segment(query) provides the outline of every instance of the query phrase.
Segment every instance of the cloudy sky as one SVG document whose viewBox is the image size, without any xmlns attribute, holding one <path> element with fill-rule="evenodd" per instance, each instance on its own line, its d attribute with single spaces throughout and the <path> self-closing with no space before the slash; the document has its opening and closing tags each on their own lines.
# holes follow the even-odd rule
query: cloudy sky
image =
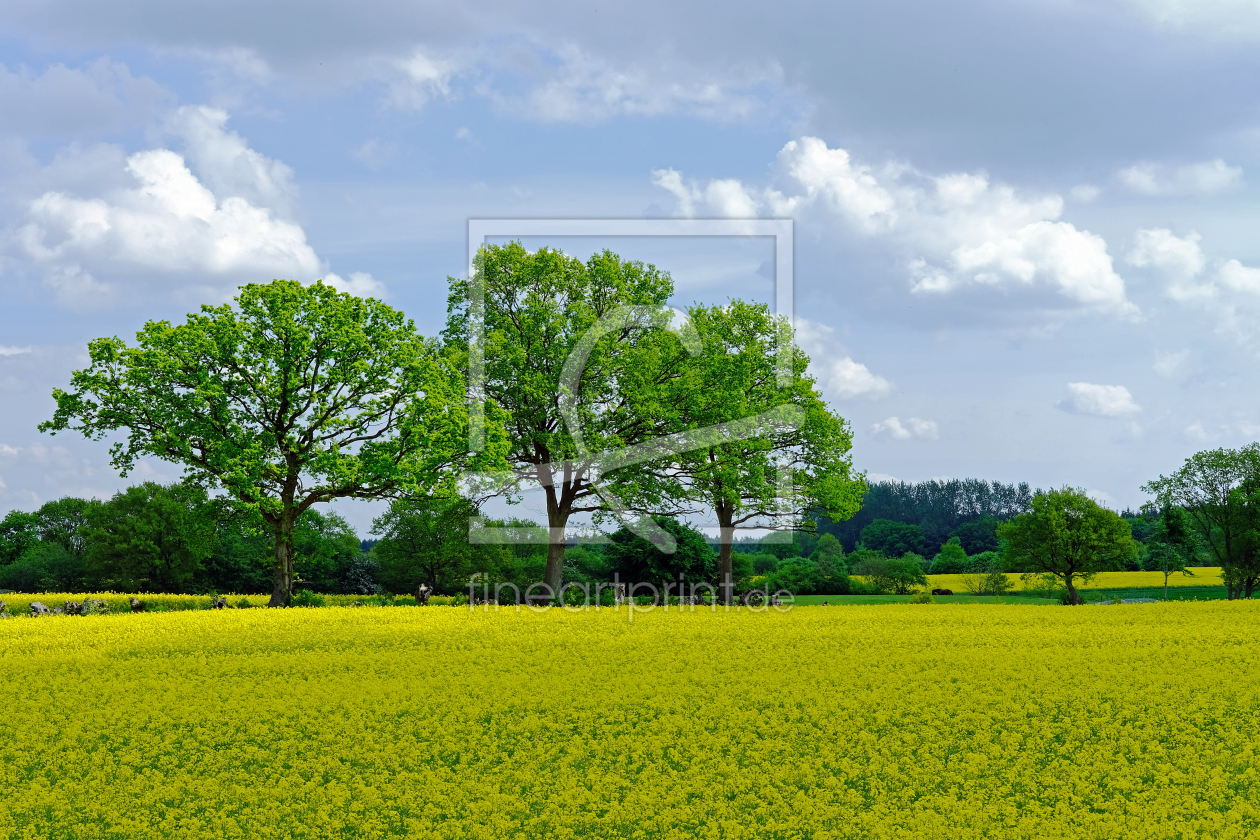
<svg viewBox="0 0 1260 840">
<path fill-rule="evenodd" d="M 1142 484 L 1201 448 L 1242 445 L 1260 434 L 1260 392 L 1253 386 L 1260 345 L 1260 3 L 1255 0 L 888 0 L 865 3 L 390 3 L 304 3 L 3 0 L 0 20 L 0 507 L 30 509 L 65 494 L 108 496 L 132 480 L 176 478 L 178 468 L 151 461 L 123 480 L 109 468 L 105 445 L 35 431 L 94 336 L 131 336 L 149 318 L 179 319 L 202 303 L 226 301 L 241 282 L 322 277 L 351 292 L 381 295 L 433 334 L 443 319 L 446 277 L 464 270 L 468 218 L 789 218 L 795 221 L 795 316 L 823 392 L 855 431 L 854 462 L 874 478 L 970 477 L 1085 487 L 1113 506 L 1139 505 Z M 772 301 L 773 247 L 764 240 L 616 240 L 559 242 L 572 252 L 603 246 L 655 262 L 676 277 L 679 303 L 739 296 Z M 363 532 L 372 510 L 344 506 Z"/>
</svg>

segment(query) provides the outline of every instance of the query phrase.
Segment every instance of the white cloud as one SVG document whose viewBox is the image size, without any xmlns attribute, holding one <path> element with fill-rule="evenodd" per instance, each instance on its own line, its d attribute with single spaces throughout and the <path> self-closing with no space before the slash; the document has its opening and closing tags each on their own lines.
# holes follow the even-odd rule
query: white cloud
<svg viewBox="0 0 1260 840">
<path fill-rule="evenodd" d="M 656 116 L 678 113 L 721 121 L 746 119 L 764 108 L 763 98 L 754 91 L 757 86 L 782 80 L 778 65 L 737 66 L 717 75 L 708 70 L 700 72 L 661 56 L 619 65 L 593 55 L 570 43 L 549 51 L 537 50 L 553 68 L 523 96 L 507 96 L 494 91 L 491 95 L 500 105 L 526 118 L 544 121 L 590 123 L 618 116 Z"/>
<path fill-rule="evenodd" d="M 437 57 L 418 47 L 410 56 L 392 62 L 399 75 L 390 86 L 389 101 L 397 107 L 416 109 L 421 108 L 434 98 L 451 96 L 451 82 L 454 76 L 465 69 L 462 63 L 450 57 Z"/>
<path fill-rule="evenodd" d="M 0 345 L 0 357 L 5 357 L 31 353 L 32 347 L 28 346 L 24 347 L 8 346 Z"/>
<path fill-rule="evenodd" d="M 1137 267 L 1150 269 L 1164 280 L 1166 294 L 1175 301 L 1199 306 L 1211 314 L 1218 332 L 1246 341 L 1253 340 L 1260 321 L 1260 268 L 1249 267 L 1236 260 L 1209 260 L 1200 246 L 1200 236 L 1193 232 L 1184 237 L 1178 237 L 1166 228 L 1136 231 L 1134 248 L 1126 255 L 1127 262 Z"/>
<path fill-rule="evenodd" d="M 1090 203 L 1096 200 L 1102 192 L 1100 188 L 1093 185 L 1083 184 L 1072 187 L 1069 192 L 1072 198 L 1083 203 Z"/>
<path fill-rule="evenodd" d="M 1157 352 L 1156 361 L 1153 368 L 1158 375 L 1165 377 L 1171 377 L 1176 375 L 1184 366 L 1189 357 L 1190 352 L 1187 348 L 1177 352 Z"/>
<path fill-rule="evenodd" d="M 139 293 L 146 282 L 170 291 L 180 287 L 212 288 L 220 295 L 241 282 L 280 277 L 309 281 L 329 272 L 308 242 L 301 226 L 287 218 L 296 197 L 290 168 L 250 149 L 239 135 L 227 129 L 225 111 L 192 105 L 175 111 L 167 125 L 187 142 L 186 156 L 165 148 L 137 152 L 124 158 L 91 153 L 83 167 L 93 174 L 78 180 L 82 189 L 49 189 L 28 202 L 25 222 L 17 229 L 13 245 L 43 270 L 44 282 L 64 305 L 84 309 L 106 304 Z M 355 274 L 339 284 L 379 294 L 383 287 L 367 275 Z"/>
<path fill-rule="evenodd" d="M 932 439 L 938 439 L 938 426 L 936 422 L 913 417 L 908 419 L 904 424 L 898 417 L 894 416 L 871 426 L 871 432 L 878 435 L 884 435 L 893 439 L 904 440 L 914 437 Z"/>
<path fill-rule="evenodd" d="M 1141 162 L 1118 172 L 1117 179 L 1132 192 L 1153 197 L 1213 194 L 1241 184 L 1243 172 L 1241 167 L 1230 167 L 1221 158 L 1174 168 L 1162 164 Z"/>
<path fill-rule="evenodd" d="M 1024 197 L 1008 186 L 991 182 L 985 173 L 954 173 L 930 177 L 907 166 L 890 164 L 877 168 L 854 162 L 847 150 L 829 148 L 818 138 L 806 137 L 787 143 L 778 155 L 779 187 L 753 188 L 735 179 L 716 179 L 703 184 L 688 181 L 672 168 L 653 172 L 654 183 L 675 195 L 679 214 L 736 217 L 820 214 L 837 217 L 857 233 L 883 241 L 906 253 L 910 287 L 917 293 L 944 293 L 967 286 L 1010 287 L 1047 286 L 1076 305 L 1133 316 L 1138 310 L 1126 297 L 1124 281 L 1114 270 L 1104 239 L 1059 220 L 1064 204 L 1059 195 Z"/>
<path fill-rule="evenodd" d="M 1126 257 L 1127 263 L 1140 267 L 1154 267 L 1185 278 L 1192 278 L 1204 269 L 1206 261 L 1199 243 L 1201 236 L 1195 232 L 1179 238 L 1167 229 L 1141 229 L 1135 235 L 1135 244 Z"/>
<path fill-rule="evenodd" d="M 240 135 L 226 127 L 228 116 L 226 111 L 206 106 L 184 106 L 177 109 L 167 120 L 168 130 L 185 141 L 185 156 L 207 188 L 221 198 L 243 198 L 256 207 L 265 207 L 281 217 L 289 217 L 296 194 L 292 169 L 283 163 L 269 158 L 250 148 Z"/>
<path fill-rule="evenodd" d="M 891 394 L 894 389 L 893 384 L 883 377 L 871 372 L 867 366 L 852 359 L 834 338 L 834 331 L 828 326 L 802 318 L 797 318 L 795 323 L 796 339 L 799 345 L 810 357 L 809 373 L 814 376 L 822 392 L 834 399 L 880 399 Z"/>
<path fill-rule="evenodd" d="M 1217 277 L 1223 285 L 1234 290 L 1260 296 L 1260 269 L 1244 266 L 1237 260 L 1231 259 L 1222 264 L 1217 271 Z"/>
<path fill-rule="evenodd" d="M 394 107 L 419 110 L 435 99 L 455 99 L 465 95 L 482 97 L 513 116 L 534 121 L 591 124 L 622 116 L 651 117 L 678 113 L 716 121 L 745 120 L 768 109 L 767 87 L 782 88 L 782 71 L 776 63 L 737 63 L 717 71 L 710 67 L 694 67 L 666 55 L 619 62 L 594 54 L 571 42 L 548 44 L 528 38 L 485 40 L 443 53 L 420 46 L 404 57 L 387 60 L 383 69 L 388 82 L 387 102 Z"/>
<path fill-rule="evenodd" d="M 1069 398 L 1059 403 L 1060 407 L 1069 412 L 1107 417 L 1112 417 L 1142 411 L 1126 387 L 1119 385 L 1104 385 L 1078 382 L 1068 384 Z"/>
<path fill-rule="evenodd" d="M 349 278 L 343 278 L 333 273 L 325 274 L 324 282 L 342 292 L 358 297 L 370 297 L 381 298 L 386 295 L 387 289 L 384 284 L 372 277 L 370 273 L 362 272 L 350 273 Z"/>
<path fill-rule="evenodd" d="M 832 359 L 813 361 L 817 378 L 823 391 L 841 399 L 880 399 L 891 394 L 894 386 L 883 377 L 873 373 L 863 364 L 846 356 Z"/>
</svg>

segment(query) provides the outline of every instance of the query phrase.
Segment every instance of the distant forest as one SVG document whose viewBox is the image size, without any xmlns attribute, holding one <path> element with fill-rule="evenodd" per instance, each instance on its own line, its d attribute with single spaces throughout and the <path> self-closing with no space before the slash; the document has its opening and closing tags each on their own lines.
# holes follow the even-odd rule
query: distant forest
<svg viewBox="0 0 1260 840">
<path fill-rule="evenodd" d="M 997 549 L 996 525 L 1028 510 L 1031 499 L 1042 490 L 1023 482 L 1016 484 L 969 478 L 917 482 L 871 482 L 858 513 L 848 520 L 834 523 L 824 515 L 816 513 L 817 535 L 830 534 L 836 537 L 847 554 L 853 552 L 861 540 L 861 531 L 878 519 L 918 526 L 922 534 L 929 557 L 952 536 L 959 536 L 968 554 Z M 1146 535 L 1140 513 L 1125 509 L 1120 515 L 1134 523 L 1134 537 L 1142 541 Z M 765 549 L 758 538 L 741 538 L 735 549 L 746 553 L 757 553 Z"/>
</svg>

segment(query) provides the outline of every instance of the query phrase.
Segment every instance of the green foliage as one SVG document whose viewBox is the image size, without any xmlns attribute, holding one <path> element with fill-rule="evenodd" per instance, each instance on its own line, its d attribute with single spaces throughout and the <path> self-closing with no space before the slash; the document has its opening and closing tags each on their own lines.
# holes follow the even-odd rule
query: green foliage
<svg viewBox="0 0 1260 840">
<path fill-rule="evenodd" d="M 1155 497 L 1160 508 L 1178 507 L 1184 511 L 1202 549 L 1221 567 L 1229 598 L 1250 597 L 1260 578 L 1260 443 L 1253 443 L 1235 450 L 1223 448 L 1198 452 L 1187 459 L 1181 469 L 1169 476 L 1163 476 L 1143 486 L 1143 490 Z"/>
<path fill-rule="evenodd" d="M 767 577 L 764 586 L 770 592 L 785 590 L 795 595 L 820 594 L 821 579 L 816 564 L 807 558 L 795 557 L 783 561 L 773 573 Z"/>
<path fill-rule="evenodd" d="M 310 508 L 297 521 L 294 529 L 295 575 L 309 588 L 317 592 L 369 595 L 376 591 L 370 572 L 376 563 L 363 555 L 358 537 L 345 519 L 336 513 L 323 513 Z"/>
<path fill-rule="evenodd" d="M 930 604 L 934 603 L 934 599 L 931 593 L 925 590 L 917 593 L 911 596 L 908 603 L 913 604 Z"/>
<path fill-rule="evenodd" d="M 206 512 L 207 498 L 204 489 L 178 484 L 165 487 L 154 482 L 147 482 L 119 492 L 107 502 L 90 504 L 86 511 L 87 564 L 94 578 L 106 589 L 125 591 L 181 592 L 188 588 L 201 562 L 213 553 L 216 527 Z"/>
<path fill-rule="evenodd" d="M 382 537 L 372 551 L 379 564 L 379 582 L 386 590 L 413 594 L 422 583 L 430 585 L 435 593 L 452 594 L 467 590 L 471 573 L 482 572 L 493 576 L 510 563 L 512 554 L 506 545 L 471 544 L 469 518 L 479 515 L 476 506 L 460 498 L 417 497 L 393 501 L 388 511 L 373 521 L 372 533 Z"/>
<path fill-rule="evenodd" d="M 990 551 L 982 552 L 971 557 L 967 558 L 963 571 L 967 573 L 988 573 L 996 570 L 1013 571 L 1024 571 L 1020 569 L 1010 569 L 1005 565 L 1001 553 Z"/>
<path fill-rule="evenodd" d="M 861 530 L 861 546 L 866 549 L 878 551 L 889 557 L 900 557 L 907 553 L 925 554 L 925 543 L 923 533 L 919 526 L 885 519 L 881 519 L 873 522 Z"/>
<path fill-rule="evenodd" d="M 476 255 L 472 279 L 451 278 L 445 337 L 463 365 L 467 365 L 473 329 L 481 329 L 483 346 L 470 349 L 482 360 L 486 395 L 509 412 L 507 460 L 517 477 L 543 482 L 550 528 L 563 530 L 573 512 L 604 510 L 604 500 L 595 496 L 592 456 L 650 440 L 671 431 L 675 409 L 663 402 L 660 384 L 672 378 L 685 353 L 674 336 L 660 328 L 669 322 L 665 305 L 674 291 L 668 274 L 604 251 L 584 262 L 547 247 L 530 254 L 518 241 L 500 246 L 483 246 Z M 634 496 L 652 501 L 660 501 L 659 472 L 642 468 L 635 472 Z M 554 592 L 562 583 L 564 544 L 558 541 L 549 545 L 545 579 Z M 575 388 L 565 385 L 566 364 L 586 353 Z M 602 336 L 592 332 L 606 316 L 615 321 Z M 474 313 L 471 302 L 479 296 L 483 305 Z M 646 308 L 630 315 L 626 307 Z"/>
<path fill-rule="evenodd" d="M 1132 540 L 1130 526 L 1119 515 L 1100 506 L 1081 489 L 1065 487 L 1036 496 L 1031 503 L 1032 510 L 999 527 L 999 537 L 1005 541 L 1003 559 L 1007 569 L 1033 571 L 1056 576 L 1063 583 L 1071 603 L 1080 604 L 1083 600 L 1075 588 L 1076 581 L 1087 581 L 1097 572 L 1118 567 L 1127 559 L 1136 555 L 1138 545 Z"/>
<path fill-rule="evenodd" d="M 677 546 L 673 554 L 664 553 L 642 537 L 623 527 L 612 534 L 603 554 L 609 570 L 619 575 L 621 581 L 634 582 L 678 582 L 680 574 L 687 582 L 713 581 L 717 573 L 716 557 L 704 536 L 690 526 L 669 517 L 657 516 L 652 520 L 675 539 Z"/>
<path fill-rule="evenodd" d="M 37 514 L 11 509 L 0 523 L 0 566 L 7 566 L 16 562 L 31 548 L 39 542 L 38 528 L 40 520 Z"/>
<path fill-rule="evenodd" d="M 268 284 L 243 286 L 233 305 L 206 306 L 176 327 L 165 321 L 146 322 L 133 348 L 117 338 L 100 338 L 88 343 L 90 367 L 72 373 L 70 390 L 55 389 L 56 411 L 39 429 L 53 433 L 72 429 L 95 441 L 124 429 L 127 436 L 110 447 L 112 465 L 126 475 L 140 457 L 151 456 L 183 465 L 186 483 L 224 490 L 227 502 L 244 514 L 261 519 L 274 537 L 273 605 L 287 604 L 293 578 L 293 528 L 298 517 L 313 505 L 339 498 L 379 498 L 451 485 L 462 470 L 500 468 L 506 447 L 499 409 L 489 404 L 484 450 L 469 458 L 465 382 L 436 345 L 417 334 L 412 323 L 380 301 L 351 297 L 324 285 L 278 280 Z"/>
<path fill-rule="evenodd" d="M 770 574 L 776 570 L 780 563 L 780 558 L 773 554 L 768 552 L 749 555 L 742 555 L 749 558 L 752 566 L 752 572 L 757 575 L 766 575 Z"/>
<path fill-rule="evenodd" d="M 294 594 L 290 602 L 289 606 L 294 607 L 323 607 L 327 606 L 327 599 L 322 595 L 314 593 L 307 589 L 299 589 Z"/>
<path fill-rule="evenodd" d="M 866 555 L 852 566 L 853 574 L 863 577 L 867 583 L 877 591 L 899 594 L 906 594 L 918 587 L 925 586 L 927 582 L 921 563 L 912 556 L 904 556 L 900 558 L 888 558 L 881 555 Z"/>
<path fill-rule="evenodd" d="M 954 528 L 951 534 L 950 541 L 957 540 L 967 555 L 971 555 L 989 551 L 998 551 L 1000 547 L 996 531 L 997 527 L 1001 524 L 1001 520 L 991 515 L 986 515 L 977 520 L 963 523 Z"/>
<path fill-rule="evenodd" d="M 86 588 L 87 575 L 83 560 L 55 542 L 47 543 L 37 542 L 28 548 L 17 562 L 0 568 L 0 589 L 8 589 L 17 592 L 66 592 L 79 591 Z"/>
<path fill-rule="evenodd" d="M 848 570 L 843 549 L 839 541 L 832 534 L 824 534 L 817 542 L 815 549 L 809 557 L 818 569 L 821 577 L 825 579 L 841 576 L 847 576 Z"/>
<path fill-rule="evenodd" d="M 835 534 L 847 550 L 852 550 L 860 540 L 860 531 L 875 520 L 882 519 L 917 525 L 922 529 L 926 546 L 939 546 L 964 523 L 989 517 L 1003 521 L 1027 510 L 1034 492 L 1027 483 L 1012 484 L 974 479 L 948 479 L 916 483 L 910 482 L 882 481 L 870 484 L 862 501 L 862 509 L 847 521 L 832 521 L 824 514 L 817 515 L 819 531 Z"/>
<path fill-rule="evenodd" d="M 940 552 L 933 559 L 930 566 L 930 574 L 960 574 L 968 571 L 968 560 L 967 553 L 963 548 L 960 536 L 953 536 L 942 546 Z"/>
<path fill-rule="evenodd" d="M 1193 577 L 1187 567 L 1195 558 L 1198 546 L 1198 540 L 1193 530 L 1193 519 L 1181 508 L 1164 505 L 1150 531 L 1147 542 L 1143 547 L 1142 566 L 1145 571 L 1158 571 L 1164 575 L 1166 601 L 1168 593 L 1168 582 L 1170 575 L 1178 573 Z"/>
</svg>

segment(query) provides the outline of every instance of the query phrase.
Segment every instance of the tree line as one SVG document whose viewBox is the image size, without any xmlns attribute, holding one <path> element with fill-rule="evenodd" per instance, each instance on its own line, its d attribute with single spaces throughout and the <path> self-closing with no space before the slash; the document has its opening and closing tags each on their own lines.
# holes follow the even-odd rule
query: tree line
<svg viewBox="0 0 1260 840">
<path fill-rule="evenodd" d="M 89 367 L 73 372 L 69 389 L 55 389 L 56 411 L 43 432 L 122 437 L 110 450 L 112 464 L 125 476 L 141 457 L 154 457 L 183 466 L 183 484 L 206 494 L 252 533 L 270 536 L 271 606 L 287 605 L 298 581 L 298 528 L 318 506 L 344 497 L 422 504 L 426 498 L 477 503 L 497 494 L 512 497 L 526 484 L 542 486 L 547 508 L 543 585 L 554 596 L 564 581 L 567 523 L 576 514 L 591 514 L 604 525 L 614 521 L 659 547 L 674 547 L 676 538 L 653 517 L 712 511 L 719 521 L 718 578 L 726 602 L 734 596 L 733 540 L 740 528 L 811 528 L 806 513 L 818 509 L 840 522 L 857 511 L 864 478 L 852 469 L 850 427 L 823 402 L 787 322 L 762 305 L 733 300 L 721 307 L 689 306 L 682 321 L 668 305 L 674 286 L 666 273 L 605 251 L 584 262 L 549 248 L 530 252 L 514 243 L 480 249 L 471 278 L 450 278 L 447 320 L 441 338 L 424 338 L 402 314 L 377 300 L 351 297 L 324 285 L 281 281 L 243 286 L 232 304 L 204 306 L 180 325 L 151 320 L 137 333 L 135 345 L 108 336 L 88 343 Z"/>
</svg>

